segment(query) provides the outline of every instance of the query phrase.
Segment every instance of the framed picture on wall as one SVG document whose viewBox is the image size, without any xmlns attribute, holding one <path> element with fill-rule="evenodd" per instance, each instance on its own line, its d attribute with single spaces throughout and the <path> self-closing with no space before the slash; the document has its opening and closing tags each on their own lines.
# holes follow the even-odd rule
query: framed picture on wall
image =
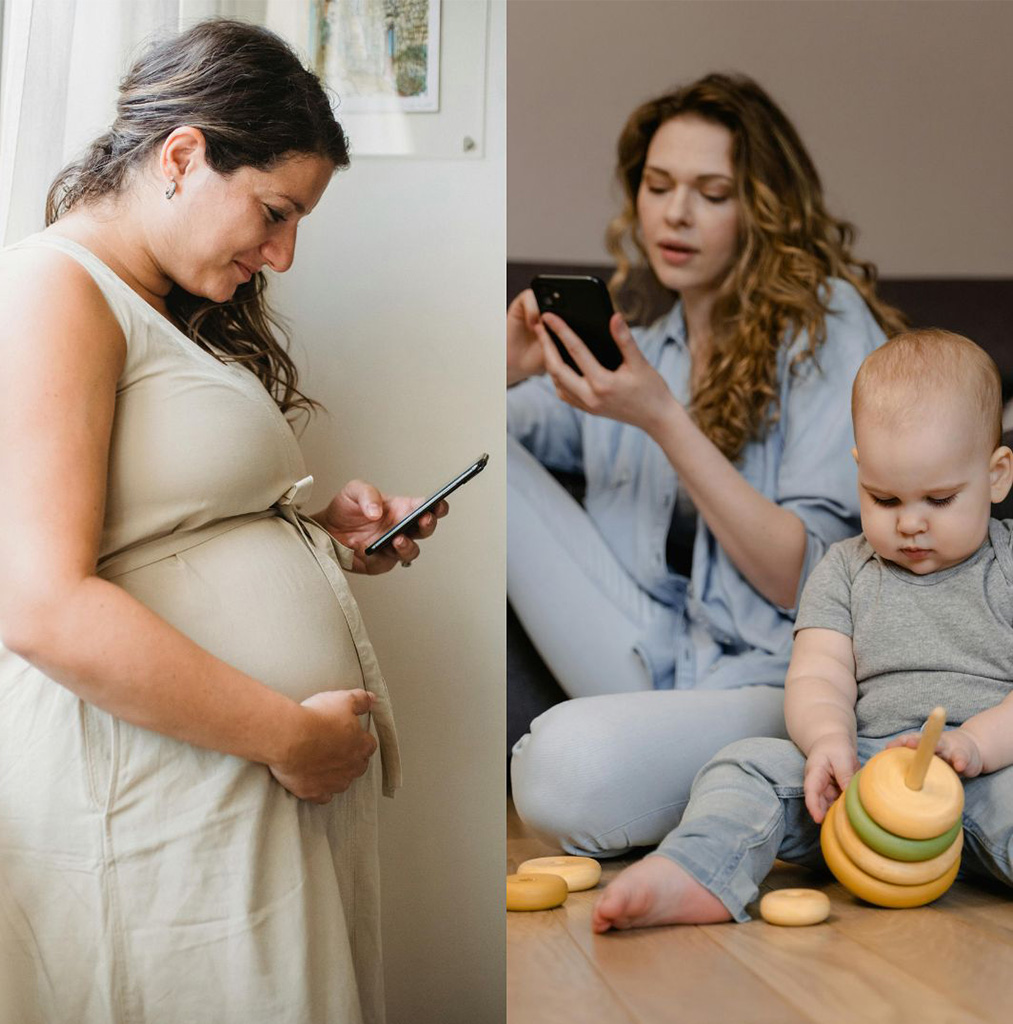
<svg viewBox="0 0 1013 1024">
<path fill-rule="evenodd" d="M 311 19 L 311 47 L 315 72 L 341 95 L 343 109 L 348 112 L 389 111 L 422 112 L 439 110 L 441 0 L 313 0 Z"/>
<path fill-rule="evenodd" d="M 333 95 L 336 113 L 349 138 L 352 157 L 480 158 L 484 157 L 485 91 L 489 17 L 489 0 L 228 0 L 244 4 L 244 15 L 253 16 L 255 2 L 261 22 L 290 41 L 321 77 Z"/>
</svg>

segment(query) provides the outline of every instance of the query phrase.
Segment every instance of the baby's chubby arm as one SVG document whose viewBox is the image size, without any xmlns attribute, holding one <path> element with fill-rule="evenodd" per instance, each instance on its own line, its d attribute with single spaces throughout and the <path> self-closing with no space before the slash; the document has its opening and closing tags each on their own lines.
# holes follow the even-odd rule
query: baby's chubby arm
<svg viewBox="0 0 1013 1024">
<path fill-rule="evenodd" d="M 944 759 L 961 775 L 968 778 L 993 772 L 1013 764 L 1013 693 L 999 704 L 971 717 L 958 728 L 944 731 L 936 747 L 936 754 Z M 917 746 L 921 734 L 914 733 L 894 739 L 888 746 Z"/>
<path fill-rule="evenodd" d="M 857 689 L 852 641 L 850 637 L 834 630 L 822 628 L 805 628 L 797 632 L 785 685 L 785 716 L 790 737 L 807 757 L 804 784 L 806 806 L 816 823 L 822 822 L 826 812 L 858 768 L 855 708 Z"/>
</svg>

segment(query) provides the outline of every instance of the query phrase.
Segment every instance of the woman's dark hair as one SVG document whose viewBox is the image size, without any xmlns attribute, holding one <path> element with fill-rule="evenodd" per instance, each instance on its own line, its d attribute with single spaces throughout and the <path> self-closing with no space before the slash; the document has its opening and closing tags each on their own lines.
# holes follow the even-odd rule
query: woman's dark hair
<svg viewBox="0 0 1013 1024">
<path fill-rule="evenodd" d="M 638 233 L 637 200 L 651 139 L 662 124 L 678 116 L 694 116 L 726 128 L 732 136 L 731 156 L 740 211 L 738 258 L 721 286 L 712 314 L 712 346 L 710 359 L 692 399 L 691 410 L 700 428 L 733 461 L 751 438 L 759 436 L 778 417 L 777 354 L 787 330 L 808 332 L 808 345 L 795 359 L 796 364 L 814 358 L 826 335 L 827 279 L 834 276 L 852 283 L 887 336 L 904 329 L 903 315 L 876 296 L 877 267 L 852 255 L 855 227 L 826 211 L 819 174 L 795 127 L 759 84 L 744 75 L 712 74 L 641 105 L 630 116 L 619 138 L 616 174 L 625 200 L 622 212 L 610 223 L 605 242 L 618 267 L 609 285 L 620 309 L 640 322 L 660 312 L 659 300 L 672 299 L 652 274 L 643 272 L 648 260 Z"/>
<path fill-rule="evenodd" d="M 228 19 L 209 19 L 172 38 L 154 44 L 132 67 L 120 84 L 117 115 L 109 130 L 91 144 L 82 157 L 62 170 L 49 189 L 46 208 L 47 226 L 76 206 L 116 195 L 128 185 L 132 171 L 143 163 L 177 127 L 188 124 L 204 132 L 207 161 L 212 170 L 226 177 L 243 166 L 265 171 L 293 154 L 325 157 L 337 170 L 348 166 L 347 141 L 321 84 L 280 37 L 264 28 Z M 218 304 L 174 286 L 167 298 L 168 311 L 183 324 L 193 341 L 220 359 L 245 363 L 254 371 L 285 414 L 295 409 L 308 413 L 315 404 L 298 390 L 296 369 L 276 331 L 288 340 L 283 326 L 266 304 L 264 273 L 239 286 L 230 301 Z"/>
</svg>

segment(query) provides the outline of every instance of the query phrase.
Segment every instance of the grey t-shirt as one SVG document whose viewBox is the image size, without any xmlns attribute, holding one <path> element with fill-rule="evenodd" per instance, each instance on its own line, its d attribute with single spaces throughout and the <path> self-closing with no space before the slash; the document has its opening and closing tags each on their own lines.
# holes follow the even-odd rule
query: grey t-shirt
<svg viewBox="0 0 1013 1024">
<path fill-rule="evenodd" d="M 921 576 L 879 557 L 862 535 L 833 544 L 806 581 L 794 630 L 815 627 L 828 628 L 852 637 L 858 689 L 856 712 L 859 735 L 880 737 L 920 727 L 934 706 L 943 705 L 949 725 L 958 725 L 980 712 L 999 703 L 1013 690 L 1013 520 L 992 520 L 985 542 L 971 557 L 953 567 Z"/>
</svg>

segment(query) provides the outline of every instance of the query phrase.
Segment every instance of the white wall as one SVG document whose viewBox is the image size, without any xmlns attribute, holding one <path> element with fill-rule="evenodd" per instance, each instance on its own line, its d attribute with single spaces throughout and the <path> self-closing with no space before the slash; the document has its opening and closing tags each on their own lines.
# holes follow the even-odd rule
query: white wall
<svg viewBox="0 0 1013 1024">
<path fill-rule="evenodd" d="M 1013 146 L 1008 113 L 1013 95 L 1009 40 L 1013 39 L 1013 3 L 976 0 L 739 0 L 735 2 L 687 2 L 683 0 L 545 0 L 509 3 L 509 255 L 515 259 L 604 262 L 603 229 L 617 208 L 611 189 L 615 141 L 626 116 L 641 101 L 710 71 L 739 71 L 753 76 L 771 93 L 797 125 L 822 174 L 832 212 L 854 221 L 860 229 L 859 253 L 878 262 L 882 273 L 894 276 L 1008 276 L 1013 274 L 1013 211 L 1008 185 Z"/>
<path fill-rule="evenodd" d="M 275 301 L 290 319 L 307 391 L 329 408 L 330 417 L 318 417 L 302 439 L 320 500 L 354 475 L 394 492 L 428 494 L 484 451 L 492 455 L 487 469 L 451 499 L 452 509 L 414 567 L 352 582 L 392 694 L 404 758 L 405 788 L 380 808 L 386 973 L 391 1024 L 483 1024 L 500 1020 L 504 1012 L 504 934 L 503 913 L 505 662 L 503 313 L 505 285 L 505 8 L 494 2 L 490 20 L 484 157 L 440 160 L 361 157 L 335 178 L 317 209 L 300 228 L 295 268 L 272 284 Z M 444 0 L 444 19 L 454 17 L 454 0 Z"/>
</svg>

